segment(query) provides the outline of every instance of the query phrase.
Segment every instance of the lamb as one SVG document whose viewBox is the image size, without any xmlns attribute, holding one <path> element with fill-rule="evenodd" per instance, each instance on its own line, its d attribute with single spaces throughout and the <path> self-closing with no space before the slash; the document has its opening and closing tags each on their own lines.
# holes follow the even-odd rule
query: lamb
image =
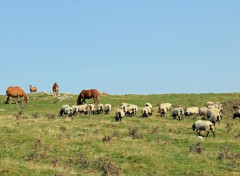
<svg viewBox="0 0 240 176">
<path fill-rule="evenodd" d="M 141 112 L 143 117 L 148 117 L 150 115 L 151 116 L 152 115 L 152 111 L 150 107 L 151 106 L 146 106 L 142 108 Z"/>
<path fill-rule="evenodd" d="M 220 123 L 221 119 L 220 121 L 220 115 L 218 114 L 211 114 L 210 119 L 209 117 L 209 121 L 213 123 L 214 127 L 215 125 L 215 124 L 217 121 L 220 126 Z"/>
<path fill-rule="evenodd" d="M 240 110 L 239 110 L 233 114 L 233 119 L 237 118 L 238 116 L 240 119 Z"/>
<path fill-rule="evenodd" d="M 87 108 L 87 111 L 90 115 L 92 113 L 94 116 L 95 112 L 95 105 L 93 104 L 88 104 L 86 110 Z"/>
<path fill-rule="evenodd" d="M 111 110 L 112 108 L 111 104 L 105 104 L 104 106 L 104 110 L 107 115 Z"/>
<path fill-rule="evenodd" d="M 206 107 L 201 107 L 199 110 L 199 115 L 202 116 L 203 115 L 207 116 L 207 112 L 208 108 Z"/>
<path fill-rule="evenodd" d="M 73 108 L 68 105 L 63 105 L 61 108 L 60 112 L 59 113 L 61 117 L 63 114 L 66 114 L 71 117 L 73 114 Z"/>
<path fill-rule="evenodd" d="M 185 116 L 190 116 L 196 114 L 194 115 L 199 115 L 199 108 L 197 107 L 189 107 L 191 108 L 187 108 L 185 112 Z"/>
<path fill-rule="evenodd" d="M 78 108 L 78 112 L 83 113 L 85 113 L 86 115 L 87 111 L 87 104 L 83 105 L 79 105 L 77 106 Z"/>
<path fill-rule="evenodd" d="M 184 111 L 183 108 L 180 107 L 178 108 L 173 109 L 173 110 L 172 114 L 173 118 L 179 117 L 178 118 L 180 121 L 184 115 Z"/>
<path fill-rule="evenodd" d="M 97 113 L 100 114 L 103 110 L 104 109 L 104 105 L 102 104 L 98 104 L 97 107 Z"/>
<path fill-rule="evenodd" d="M 121 121 L 122 119 L 125 115 L 124 111 L 121 109 L 117 109 L 115 115 L 116 122 L 117 121 Z"/>
<path fill-rule="evenodd" d="M 215 139 L 215 135 L 213 123 L 209 121 L 205 121 L 199 120 L 195 122 L 192 127 L 193 131 L 197 130 L 195 131 L 199 134 L 197 135 L 200 135 L 200 131 L 207 131 L 207 133 L 206 137 L 208 136 L 209 132 L 209 131 L 213 131 L 212 132 Z"/>
</svg>

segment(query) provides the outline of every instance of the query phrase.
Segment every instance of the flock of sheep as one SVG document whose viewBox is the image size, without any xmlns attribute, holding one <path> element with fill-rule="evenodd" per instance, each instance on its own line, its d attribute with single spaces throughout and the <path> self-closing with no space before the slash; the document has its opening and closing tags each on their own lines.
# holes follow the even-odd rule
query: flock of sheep
<svg viewBox="0 0 240 176">
<path fill-rule="evenodd" d="M 212 132 L 215 138 L 214 127 L 217 122 L 220 124 L 220 122 L 223 118 L 222 117 L 223 106 L 220 102 L 214 103 L 208 100 L 205 107 L 197 108 L 199 107 L 190 107 L 185 109 L 180 107 L 172 109 L 172 105 L 169 103 L 162 103 L 158 105 L 158 112 L 162 118 L 166 113 L 170 112 L 174 119 L 182 120 L 184 116 L 190 116 L 194 115 L 201 116 L 206 116 L 209 120 L 199 120 L 194 123 L 192 127 L 193 131 L 197 131 L 198 135 L 203 135 L 206 130 L 208 137 L 209 131 L 213 131 Z M 70 116 L 74 115 L 78 113 L 91 114 L 99 114 L 103 112 L 107 115 L 112 109 L 111 104 L 99 104 L 95 106 L 94 104 L 85 104 L 83 105 L 74 105 L 70 107 L 69 105 L 65 105 L 61 107 L 60 114 L 61 116 L 65 114 Z M 115 114 L 115 121 L 121 121 L 124 116 L 131 116 L 131 117 L 136 115 L 138 111 L 138 106 L 133 104 L 123 103 L 116 109 Z M 147 117 L 153 115 L 153 107 L 150 103 L 146 103 L 144 107 L 141 110 L 142 117 Z M 240 116 L 240 110 L 233 115 L 233 119 Z"/>
</svg>

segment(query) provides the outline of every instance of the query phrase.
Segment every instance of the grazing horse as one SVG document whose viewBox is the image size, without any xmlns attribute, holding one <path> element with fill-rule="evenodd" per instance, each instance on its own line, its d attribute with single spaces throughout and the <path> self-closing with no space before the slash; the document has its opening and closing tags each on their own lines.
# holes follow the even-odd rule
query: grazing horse
<svg viewBox="0 0 240 176">
<path fill-rule="evenodd" d="M 17 98 L 16 100 L 16 104 L 18 104 L 18 99 L 19 97 L 22 98 L 24 97 L 25 102 L 28 103 L 29 99 L 25 92 L 19 87 L 14 87 L 10 86 L 10 88 L 9 86 L 6 92 L 7 98 L 7 99 L 5 103 L 7 104 L 11 104 L 10 99 L 10 97 Z M 23 99 L 21 99 L 21 103 L 23 103 Z"/>
<path fill-rule="evenodd" d="M 54 95 L 58 95 L 59 89 L 59 87 L 57 83 L 55 82 L 52 89 L 53 89 L 53 93 Z"/>
<path fill-rule="evenodd" d="M 30 91 L 31 93 L 36 92 L 37 92 L 37 88 L 32 86 L 33 85 L 29 85 Z"/>
<path fill-rule="evenodd" d="M 97 101 L 97 105 L 99 103 L 98 96 L 101 95 L 102 95 L 101 92 L 95 89 L 91 89 L 89 90 L 82 90 L 81 93 L 80 93 L 77 101 L 77 105 L 82 105 L 80 104 L 86 103 L 86 99 L 92 99 L 93 97 L 94 101 L 95 105 Z"/>
</svg>

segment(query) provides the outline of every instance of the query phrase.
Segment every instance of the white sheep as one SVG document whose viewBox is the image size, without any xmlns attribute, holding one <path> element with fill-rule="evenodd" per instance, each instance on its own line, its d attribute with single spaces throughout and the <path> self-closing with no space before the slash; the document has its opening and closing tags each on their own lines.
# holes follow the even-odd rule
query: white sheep
<svg viewBox="0 0 240 176">
<path fill-rule="evenodd" d="M 104 106 L 104 110 L 107 115 L 111 110 L 112 108 L 111 104 L 105 104 Z"/>
<path fill-rule="evenodd" d="M 165 116 L 165 114 L 169 111 L 171 111 L 172 105 L 169 103 L 163 103 L 159 104 L 159 109 L 158 107 L 159 113 L 161 114 L 161 118 L 163 116 Z"/>
<path fill-rule="evenodd" d="M 210 108 L 212 109 L 208 109 L 207 112 L 207 116 L 209 119 L 211 115 L 214 114 L 219 114 L 219 115 L 221 118 L 222 120 L 221 110 L 216 108 Z"/>
<path fill-rule="evenodd" d="M 146 106 L 142 108 L 141 112 L 143 117 L 148 117 L 150 115 L 151 116 L 152 115 L 152 111 L 150 107 L 151 106 Z"/>
<path fill-rule="evenodd" d="M 78 111 L 78 106 L 76 105 L 72 105 L 74 106 L 71 106 L 73 110 L 73 115 L 77 113 Z"/>
<path fill-rule="evenodd" d="M 151 108 L 152 109 L 153 108 L 152 105 L 153 104 L 147 103 L 144 105 L 147 106 Z"/>
<path fill-rule="evenodd" d="M 133 104 L 130 104 L 126 107 L 129 109 L 133 109 L 134 112 L 133 115 L 137 115 L 136 114 L 138 111 L 138 106 Z"/>
<path fill-rule="evenodd" d="M 206 107 L 211 106 L 209 105 L 213 105 L 215 104 L 211 101 L 207 101 L 209 102 L 206 102 Z"/>
<path fill-rule="evenodd" d="M 83 113 L 85 113 L 86 115 L 87 111 L 87 104 L 83 104 L 85 105 L 78 105 L 78 112 Z"/>
<path fill-rule="evenodd" d="M 207 133 L 206 137 L 208 136 L 209 132 L 209 131 L 213 131 L 212 132 L 215 139 L 215 135 L 213 123 L 209 121 L 205 121 L 199 120 L 195 122 L 192 127 L 193 131 L 197 130 L 195 131 L 199 134 L 197 135 L 200 135 L 200 131 L 207 131 Z"/>
<path fill-rule="evenodd" d="M 125 115 L 124 111 L 121 109 L 117 109 L 115 113 L 115 117 L 116 121 L 121 121 L 122 119 Z"/>
<path fill-rule="evenodd" d="M 91 112 L 94 116 L 95 110 L 95 105 L 93 104 L 88 104 L 87 107 L 87 111 L 90 115 Z"/>
<path fill-rule="evenodd" d="M 60 112 L 58 113 L 62 116 L 64 114 L 71 116 L 73 115 L 73 111 L 72 107 L 71 107 L 68 105 L 63 105 L 61 108 Z"/>
<path fill-rule="evenodd" d="M 209 119 L 210 123 L 211 121 L 215 127 L 215 124 L 217 121 L 220 126 L 220 121 L 222 120 L 221 116 L 217 113 L 218 114 L 211 114 L 211 115 Z"/>
<path fill-rule="evenodd" d="M 198 115 L 199 115 L 199 108 L 197 107 L 190 107 L 189 109 L 188 107 L 185 111 L 185 116 Z"/>
<path fill-rule="evenodd" d="M 124 105 L 126 106 L 130 105 L 128 103 L 124 103 L 124 102 L 120 104 L 120 107 Z"/>
<path fill-rule="evenodd" d="M 203 116 L 201 115 L 203 115 L 207 116 L 207 112 L 208 108 L 206 107 L 201 107 L 199 110 L 199 115 Z"/>
<path fill-rule="evenodd" d="M 179 117 L 178 118 L 180 121 L 184 115 L 184 109 L 180 107 L 178 108 L 174 108 L 172 114 L 173 118 Z"/>
<path fill-rule="evenodd" d="M 104 109 L 104 105 L 102 104 L 98 104 L 97 107 L 97 113 L 100 114 L 103 110 Z"/>
<path fill-rule="evenodd" d="M 131 117 L 134 116 L 135 112 L 135 107 L 131 106 L 129 106 L 128 105 L 127 110 L 125 113 L 126 115 L 130 115 Z"/>
<path fill-rule="evenodd" d="M 127 105 L 123 105 L 125 104 L 121 105 L 121 107 L 120 107 L 124 112 L 125 114 L 127 111 Z"/>
</svg>

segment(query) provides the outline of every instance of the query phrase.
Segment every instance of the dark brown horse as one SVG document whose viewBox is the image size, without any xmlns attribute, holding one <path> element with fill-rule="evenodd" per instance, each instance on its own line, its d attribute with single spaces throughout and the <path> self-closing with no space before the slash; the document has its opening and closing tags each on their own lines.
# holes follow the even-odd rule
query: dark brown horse
<svg viewBox="0 0 240 176">
<path fill-rule="evenodd" d="M 97 101 L 97 105 L 99 103 L 98 96 L 101 95 L 102 95 L 98 90 L 94 89 L 89 89 L 91 90 L 82 90 L 81 93 L 80 93 L 77 101 L 77 105 L 82 105 L 80 104 L 86 103 L 86 99 L 92 99 L 93 97 L 94 101 L 95 105 Z"/>
</svg>

